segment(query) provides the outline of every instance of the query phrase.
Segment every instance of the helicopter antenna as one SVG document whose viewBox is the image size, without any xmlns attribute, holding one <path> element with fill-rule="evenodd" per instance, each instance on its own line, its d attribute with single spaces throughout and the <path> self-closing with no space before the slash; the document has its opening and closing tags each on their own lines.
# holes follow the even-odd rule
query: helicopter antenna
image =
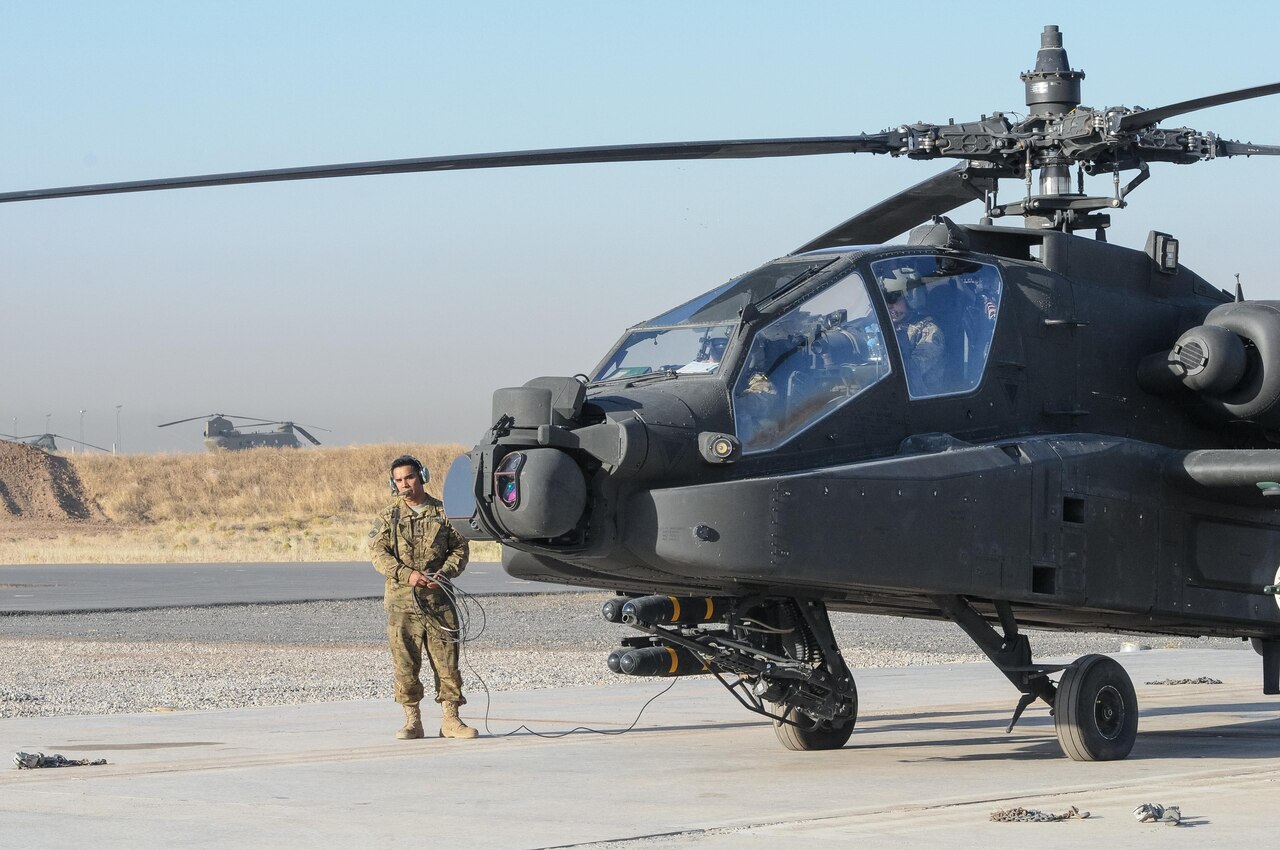
<svg viewBox="0 0 1280 850">
<path fill-rule="evenodd" d="M 1240 278 L 1240 273 L 1236 273 L 1235 276 L 1236 281 L 1235 302 L 1238 303 L 1245 301 Z"/>
</svg>

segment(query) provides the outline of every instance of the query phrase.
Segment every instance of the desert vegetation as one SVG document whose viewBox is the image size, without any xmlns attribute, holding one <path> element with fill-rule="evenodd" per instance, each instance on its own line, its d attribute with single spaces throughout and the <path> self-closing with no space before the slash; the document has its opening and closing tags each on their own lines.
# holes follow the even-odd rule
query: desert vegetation
<svg viewBox="0 0 1280 850">
<path fill-rule="evenodd" d="M 448 466 L 464 446 L 408 444 L 298 449 L 260 448 L 246 451 L 180 455 L 68 455 L 86 498 L 107 521 L 55 524 L 7 523 L 0 531 L 0 563 L 39 563 L 365 560 L 367 535 L 375 514 L 391 500 L 387 466 L 391 459 L 406 452 L 421 459 L 431 473 L 427 491 L 439 498 Z M 473 546 L 473 559 L 497 560 L 497 546 Z"/>
</svg>

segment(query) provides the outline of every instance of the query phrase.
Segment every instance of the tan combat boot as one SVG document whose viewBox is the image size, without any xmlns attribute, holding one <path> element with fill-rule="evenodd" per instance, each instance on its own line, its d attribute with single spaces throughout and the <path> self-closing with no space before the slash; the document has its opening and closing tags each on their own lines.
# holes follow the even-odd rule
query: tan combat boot
<svg viewBox="0 0 1280 850">
<path fill-rule="evenodd" d="M 395 737 L 402 740 L 407 739 L 419 739 L 424 737 L 420 708 L 418 704 L 404 704 L 405 725 L 397 731 Z"/>
<path fill-rule="evenodd" d="M 466 725 L 460 718 L 458 714 L 459 703 L 454 702 L 441 702 L 442 714 L 442 724 L 440 730 L 440 737 L 445 738 L 471 739 L 478 737 L 478 731 Z"/>
</svg>

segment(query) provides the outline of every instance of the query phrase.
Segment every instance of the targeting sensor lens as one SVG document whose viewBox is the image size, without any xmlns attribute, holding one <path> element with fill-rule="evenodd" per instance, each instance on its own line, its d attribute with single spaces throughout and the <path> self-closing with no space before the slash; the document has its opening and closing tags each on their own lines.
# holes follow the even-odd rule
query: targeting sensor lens
<svg viewBox="0 0 1280 850">
<path fill-rule="evenodd" d="M 520 504 L 520 491 L 519 472 L 525 461 L 525 455 L 520 452 L 514 452 L 505 456 L 494 473 L 495 489 L 499 500 L 508 510 L 513 510 Z"/>
</svg>

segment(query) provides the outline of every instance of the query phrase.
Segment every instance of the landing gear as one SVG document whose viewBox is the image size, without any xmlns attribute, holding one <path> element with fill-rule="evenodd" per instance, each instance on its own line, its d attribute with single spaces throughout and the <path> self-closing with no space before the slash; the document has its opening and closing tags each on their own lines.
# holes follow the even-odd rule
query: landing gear
<svg viewBox="0 0 1280 850">
<path fill-rule="evenodd" d="M 688 598 L 651 596 L 606 602 L 602 613 L 606 620 L 628 624 L 648 636 L 627 638 L 608 660 L 612 670 L 631 675 L 679 676 L 713 674 L 745 708 L 771 719 L 780 743 L 789 750 L 804 751 L 839 749 L 849 740 L 857 718 L 858 699 L 854 680 L 837 647 L 825 606 L 819 601 L 771 597 L 731 598 Z"/>
<path fill-rule="evenodd" d="M 992 602 L 1002 627 L 999 634 L 966 598 L 958 596 L 935 596 L 934 600 L 940 611 L 963 629 L 1022 693 L 1006 731 L 1010 731 L 1025 709 L 1038 698 L 1053 709 L 1056 733 L 1064 754 L 1076 761 L 1122 760 L 1129 754 L 1136 740 L 1138 713 L 1136 696 L 1130 677 L 1119 663 L 1103 655 L 1086 655 L 1069 665 L 1033 664 L 1028 639 L 1020 634 L 1010 604 L 1003 601 Z M 1049 674 L 1060 670 L 1064 671 L 1057 687 L 1049 678 Z"/>
<path fill-rule="evenodd" d="M 772 721 L 776 737 L 786 749 L 794 751 L 809 751 L 839 749 L 847 743 L 855 726 L 857 713 L 857 691 L 851 681 L 846 710 L 847 714 L 838 725 L 834 722 L 821 720 L 811 717 L 796 709 L 780 705 L 770 705 L 777 716 Z"/>
<path fill-rule="evenodd" d="M 1135 744 L 1138 722 L 1137 700 L 1131 679 L 1120 664 L 1108 657 L 1094 654 L 1083 656 L 1063 672 L 1054 703 L 1055 728 L 1062 750 L 1072 759 L 1078 761 L 1103 761 L 1124 759 Z"/>
</svg>

